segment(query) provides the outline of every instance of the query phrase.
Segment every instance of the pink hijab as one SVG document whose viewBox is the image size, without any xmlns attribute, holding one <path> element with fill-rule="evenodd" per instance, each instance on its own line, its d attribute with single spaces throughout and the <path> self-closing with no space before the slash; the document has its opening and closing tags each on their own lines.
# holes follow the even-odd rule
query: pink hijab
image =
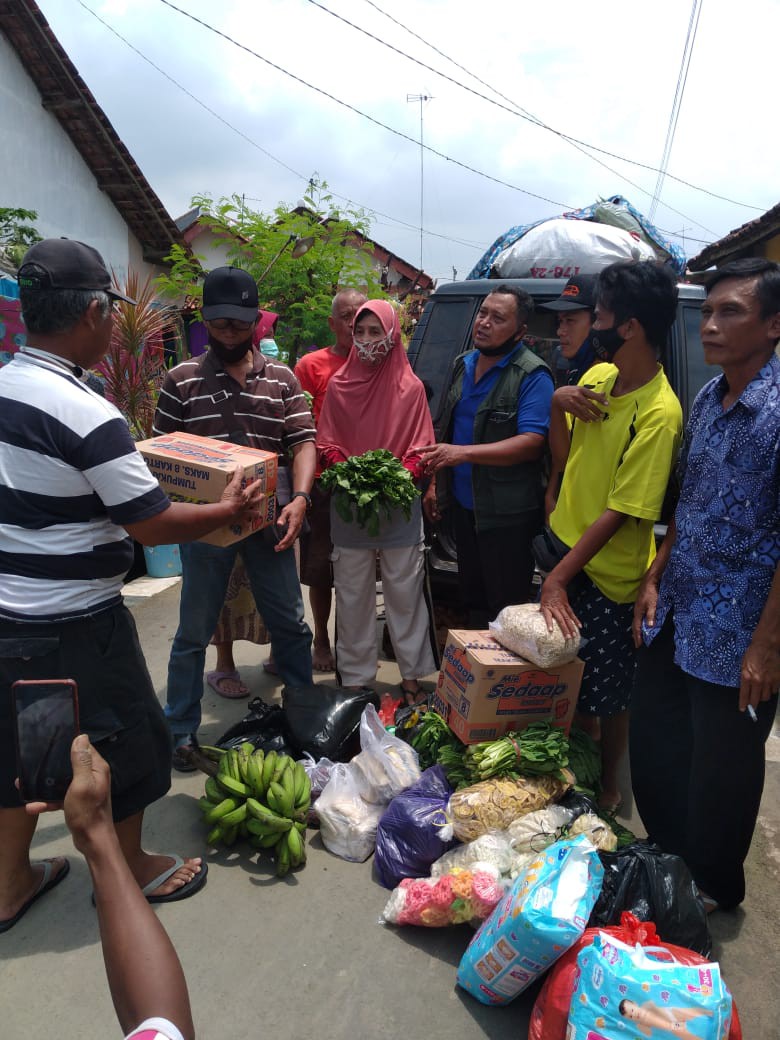
<svg viewBox="0 0 780 1040">
<path fill-rule="evenodd" d="M 344 365 L 330 378 L 318 425 L 317 444 L 325 461 L 332 464 L 339 456 L 346 458 L 376 449 L 387 449 L 402 461 L 413 461 L 415 455 L 409 449 L 436 442 L 424 387 L 412 371 L 402 343 L 398 315 L 388 301 L 372 300 L 361 306 L 355 320 L 365 311 L 369 311 L 378 318 L 386 335 L 391 335 L 392 349 L 378 366 L 370 366 L 359 359 L 353 346 Z"/>
</svg>

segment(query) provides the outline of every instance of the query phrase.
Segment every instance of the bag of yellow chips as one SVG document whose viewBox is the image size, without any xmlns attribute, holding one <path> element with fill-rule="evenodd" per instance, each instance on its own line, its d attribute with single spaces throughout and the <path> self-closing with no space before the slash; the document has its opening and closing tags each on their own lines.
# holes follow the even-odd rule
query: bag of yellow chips
<svg viewBox="0 0 780 1040">
<path fill-rule="evenodd" d="M 447 811 L 448 826 L 442 831 L 441 837 L 445 840 L 453 836 L 463 842 L 471 841 L 489 832 L 504 830 L 516 819 L 560 799 L 574 783 L 574 777 L 569 770 L 562 770 L 562 779 L 549 774 L 514 779 L 504 778 L 492 778 L 455 792 L 449 800 Z"/>
</svg>

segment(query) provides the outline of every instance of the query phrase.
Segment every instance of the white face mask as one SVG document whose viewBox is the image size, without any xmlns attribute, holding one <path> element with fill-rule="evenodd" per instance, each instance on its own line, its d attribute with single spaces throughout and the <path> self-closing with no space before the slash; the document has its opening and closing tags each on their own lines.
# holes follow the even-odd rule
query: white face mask
<svg viewBox="0 0 780 1040">
<path fill-rule="evenodd" d="M 392 339 L 390 333 L 380 340 L 366 341 L 353 340 L 354 346 L 358 357 L 362 362 L 373 365 L 379 364 L 390 352 L 392 348 Z"/>
</svg>

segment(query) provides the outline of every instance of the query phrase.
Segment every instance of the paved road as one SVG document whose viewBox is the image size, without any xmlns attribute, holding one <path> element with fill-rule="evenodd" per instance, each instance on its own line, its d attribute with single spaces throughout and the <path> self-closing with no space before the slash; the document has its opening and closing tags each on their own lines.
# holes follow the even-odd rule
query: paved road
<svg viewBox="0 0 780 1040">
<path fill-rule="evenodd" d="M 503 1009 L 485 1008 L 455 987 L 455 968 L 471 934 L 467 927 L 440 930 L 392 929 L 378 924 L 388 894 L 372 879 L 371 864 L 349 864 L 327 853 L 314 836 L 306 869 L 279 882 L 267 863 L 238 851 L 210 853 L 208 885 L 189 901 L 159 907 L 159 915 L 174 940 L 187 974 L 200 1039 L 322 1036 L 331 1040 L 353 1040 L 357 1037 L 393 1038 L 525 1040 L 532 994 Z M 53 815 L 39 825 L 34 850 L 44 856 L 71 852 L 72 873 L 60 887 L 39 902 L 13 931 L 0 937 L 0 1036 L 5 1040 L 37 1040 L 46 1036 L 99 1040 L 117 1033 L 105 981 L 87 870 L 71 846 L 61 818 Z M 716 952 L 740 1008 L 746 1040 L 779 1036 L 777 926 L 780 915 L 780 737 L 770 741 L 768 773 L 761 818 L 749 861 L 749 895 L 743 910 L 711 919 Z M 147 812 L 147 844 L 155 850 L 197 855 L 203 851 L 203 833 L 195 803 L 202 790 L 201 778 L 176 774 L 170 795 Z M 158 695 L 163 696 L 168 653 L 176 625 L 179 589 L 174 586 L 151 598 L 130 600 Z M 209 692 L 204 698 L 203 740 L 214 738 L 243 714 L 245 702 L 223 701 Z M 269 700 L 278 689 L 260 667 L 266 648 L 236 645 L 243 676 L 254 692 Z M 398 681 L 393 664 L 382 664 L 380 679 Z M 625 822 L 639 826 L 628 811 Z"/>
</svg>

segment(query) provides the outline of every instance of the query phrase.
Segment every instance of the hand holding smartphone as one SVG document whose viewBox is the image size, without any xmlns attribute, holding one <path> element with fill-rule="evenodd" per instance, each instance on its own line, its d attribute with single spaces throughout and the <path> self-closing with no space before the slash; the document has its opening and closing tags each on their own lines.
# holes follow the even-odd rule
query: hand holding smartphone
<svg viewBox="0 0 780 1040">
<path fill-rule="evenodd" d="M 20 794 L 23 801 L 57 802 L 63 800 L 72 778 L 70 751 L 73 740 L 79 732 L 77 686 L 73 679 L 52 679 L 48 680 L 19 680 L 12 685 L 16 734 L 17 762 Z"/>
</svg>

